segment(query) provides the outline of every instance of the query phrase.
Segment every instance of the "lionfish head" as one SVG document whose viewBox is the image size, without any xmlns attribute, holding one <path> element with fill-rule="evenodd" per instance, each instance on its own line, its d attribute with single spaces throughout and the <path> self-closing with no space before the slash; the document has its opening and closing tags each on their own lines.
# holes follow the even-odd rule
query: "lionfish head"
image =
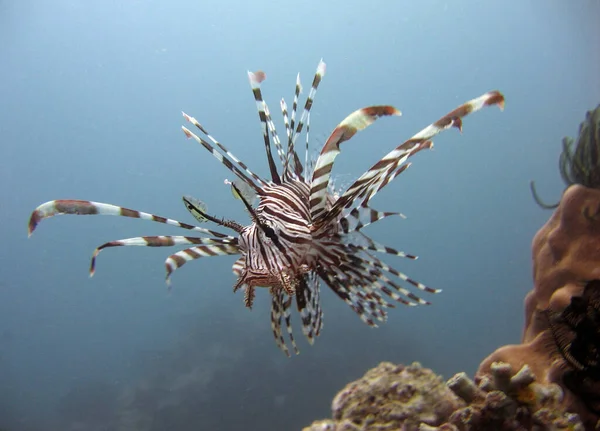
<svg viewBox="0 0 600 431">
<path fill-rule="evenodd" d="M 243 287 L 246 293 L 246 305 L 251 308 L 255 287 L 265 287 L 275 290 L 283 290 L 289 295 L 295 295 L 299 281 L 310 269 L 314 260 L 310 254 L 312 246 L 310 215 L 307 204 L 309 189 L 305 183 L 296 181 L 277 184 L 271 182 L 260 189 L 258 206 L 254 209 L 250 202 L 252 195 L 245 193 L 240 193 L 241 189 L 235 181 L 231 183 L 234 195 L 242 201 L 250 216 L 252 223 L 239 232 L 238 245 L 241 256 L 232 268 L 238 278 L 233 290 Z"/>
</svg>

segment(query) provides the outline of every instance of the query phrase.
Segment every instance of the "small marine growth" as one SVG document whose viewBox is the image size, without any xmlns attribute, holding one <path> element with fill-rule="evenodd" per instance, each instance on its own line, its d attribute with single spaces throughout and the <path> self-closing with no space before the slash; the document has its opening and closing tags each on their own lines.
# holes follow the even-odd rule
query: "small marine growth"
<svg viewBox="0 0 600 431">
<path fill-rule="evenodd" d="M 562 377 L 563 385 L 580 398 L 588 409 L 600 416 L 600 280 L 594 280 L 586 284 L 582 296 L 573 296 L 568 306 L 561 312 L 547 308 L 546 313 L 550 328 L 557 350 L 564 360 L 567 368 Z"/>
<path fill-rule="evenodd" d="M 562 152 L 559 158 L 559 169 L 561 176 L 567 187 L 574 184 L 578 184 L 590 188 L 600 188 L 600 104 L 593 110 L 587 112 L 585 120 L 580 124 L 578 136 L 576 140 L 570 137 L 564 137 L 562 141 Z M 557 208 L 559 203 L 551 204 L 546 203 L 539 197 L 533 180 L 530 184 L 531 191 L 536 202 L 541 207 L 547 209 L 552 209 Z"/>
</svg>

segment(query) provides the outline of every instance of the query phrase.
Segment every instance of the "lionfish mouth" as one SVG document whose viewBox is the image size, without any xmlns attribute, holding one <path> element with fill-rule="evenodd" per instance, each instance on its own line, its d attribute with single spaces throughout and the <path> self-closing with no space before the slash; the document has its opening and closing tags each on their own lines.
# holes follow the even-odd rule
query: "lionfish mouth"
<svg viewBox="0 0 600 431">
<path fill-rule="evenodd" d="M 375 210 L 369 205 L 373 196 L 409 167 L 408 159 L 422 150 L 432 148 L 432 137 L 449 128 L 462 129 L 462 120 L 469 114 L 491 105 L 504 106 L 504 97 L 499 91 L 490 91 L 457 107 L 389 152 L 343 191 L 334 194 L 331 187 L 331 172 L 341 145 L 382 117 L 402 115 L 399 110 L 389 105 L 369 106 L 353 112 L 338 124 L 323 145 L 315 162 L 311 163 L 308 158 L 310 114 L 318 87 L 325 73 L 325 63 L 320 60 L 299 119 L 297 113 L 302 88 L 298 74 L 290 114 L 285 99 L 280 102 L 285 132 L 285 146 L 280 139 L 267 104 L 263 100 L 261 84 L 267 76 L 262 72 L 248 73 L 259 116 L 269 171 L 269 179 L 259 176 L 218 141 L 193 117 L 183 113 L 184 119 L 196 128 L 199 135 L 182 126 L 184 134 L 204 147 L 236 177 L 236 181 L 227 181 L 235 197 L 241 200 L 250 217 L 251 224 L 245 225 L 208 214 L 205 203 L 188 195 L 183 197 L 184 204 L 198 222 L 209 222 L 234 231 L 232 235 L 148 213 L 110 204 L 80 200 L 55 200 L 44 203 L 34 210 L 29 221 L 29 235 L 33 232 L 41 220 L 60 214 L 124 216 L 143 219 L 179 227 L 198 234 L 198 236 L 144 236 L 111 241 L 97 247 L 92 256 L 90 274 L 94 274 L 97 255 L 105 248 L 124 246 L 187 246 L 165 259 L 167 284 L 173 272 L 192 260 L 219 255 L 240 255 L 231 268 L 238 278 L 233 290 L 244 289 L 246 307 L 252 307 L 256 287 L 268 287 L 271 299 L 271 325 L 277 345 L 290 357 L 290 353 L 282 334 L 282 319 L 285 323 L 292 348 L 298 353 L 291 325 L 291 309 L 294 301 L 300 317 L 303 332 L 311 345 L 322 329 L 323 317 L 320 300 L 321 281 L 354 310 L 365 323 L 372 326 L 387 319 L 387 308 L 394 308 L 394 301 L 409 306 L 429 304 L 402 284 L 427 293 L 439 292 L 411 278 L 380 260 L 378 253 L 413 259 L 417 257 L 376 242 L 363 232 L 363 228 L 384 218 L 402 214 Z M 303 164 L 297 150 L 300 135 L 305 135 L 305 156 Z"/>
</svg>

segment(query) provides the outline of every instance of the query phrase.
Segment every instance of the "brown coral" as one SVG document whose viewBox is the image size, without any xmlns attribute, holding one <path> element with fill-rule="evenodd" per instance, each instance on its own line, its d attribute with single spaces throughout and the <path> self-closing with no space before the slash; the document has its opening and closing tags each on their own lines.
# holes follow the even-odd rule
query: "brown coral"
<svg viewBox="0 0 600 431">
<path fill-rule="evenodd" d="M 560 406 L 563 393 L 558 385 L 543 385 L 536 382 L 535 376 L 527 365 L 516 372 L 508 363 L 496 362 L 490 365 L 490 374 L 477 379 L 477 384 L 469 379 L 464 373 L 458 374 L 448 381 L 449 387 L 469 404 L 466 407 L 456 410 L 450 417 L 447 423 L 437 428 L 421 427 L 420 431 L 476 431 L 483 430 L 514 431 L 527 430 L 544 431 L 557 430 L 583 431 L 583 426 L 577 414 L 565 413 Z"/>
<path fill-rule="evenodd" d="M 523 342 L 529 342 L 548 326 L 539 317 L 540 311 L 550 307 L 557 310 L 565 309 L 574 294 L 581 295 L 584 284 L 588 281 L 600 278 L 600 190 L 587 188 L 576 184 L 566 190 L 558 208 L 545 225 L 541 228 L 533 239 L 532 248 L 533 260 L 534 290 L 528 294 L 525 302 L 526 310 L 525 332 L 523 338 Z"/>
<path fill-rule="evenodd" d="M 416 431 L 423 422 L 433 426 L 442 424 L 457 408 L 464 406 L 464 402 L 449 389 L 441 378 L 431 371 L 415 363 L 409 366 L 397 365 L 383 361 L 380 365 L 368 371 L 362 378 L 349 384 L 337 394 L 332 403 L 333 420 L 318 421 L 304 431 L 340 431 L 345 430 L 391 431 L 395 430 Z"/>
<path fill-rule="evenodd" d="M 510 365 L 505 363 L 496 363 L 491 366 L 491 374 L 474 382 L 464 373 L 459 373 L 444 384 L 439 376 L 417 364 L 406 367 L 383 362 L 377 367 L 367 372 L 364 377 L 346 386 L 335 398 L 332 404 L 333 418 L 315 422 L 303 431 L 513 431 L 531 430 L 536 431 L 584 431 L 578 415 L 564 413 L 560 407 L 562 391 L 558 385 L 542 385 L 535 382 L 535 376 L 527 366 L 515 373 Z"/>
<path fill-rule="evenodd" d="M 525 298 L 525 323 L 522 344 L 502 347 L 483 361 L 478 372 L 479 375 L 489 373 L 492 362 L 501 361 L 507 362 L 517 369 L 528 363 L 540 383 L 558 383 L 565 388 L 564 377 L 572 368 L 561 353 L 556 343 L 556 335 L 550 327 L 549 313 L 561 315 L 572 302 L 572 298 L 581 298 L 589 281 L 600 279 L 600 190 L 592 189 L 577 185 L 573 185 L 566 190 L 558 207 L 546 224 L 537 232 L 532 244 L 534 288 Z M 565 400 L 565 407 L 581 414 L 589 424 L 594 424 L 599 418 L 586 407 L 580 398 L 567 389 Z"/>
</svg>

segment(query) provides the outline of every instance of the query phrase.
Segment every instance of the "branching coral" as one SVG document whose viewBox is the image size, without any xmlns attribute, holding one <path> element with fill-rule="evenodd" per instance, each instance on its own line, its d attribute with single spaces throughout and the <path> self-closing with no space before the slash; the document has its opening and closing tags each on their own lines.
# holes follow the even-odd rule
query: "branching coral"
<svg viewBox="0 0 600 431">
<path fill-rule="evenodd" d="M 383 362 L 360 379 L 347 385 L 334 399 L 332 406 L 333 418 L 315 422 L 303 431 L 519 431 L 524 430 L 547 431 L 583 431 L 583 425 L 576 414 L 565 413 L 561 407 L 562 391 L 558 385 L 543 385 L 535 382 L 535 377 L 527 365 L 515 373 L 510 365 L 505 363 L 493 363 L 490 374 L 482 377 L 475 382 L 464 373 L 457 374 L 445 384 L 431 371 L 416 364 L 406 367 Z"/>
<path fill-rule="evenodd" d="M 559 159 L 559 168 L 562 179 L 569 186 L 575 184 L 579 184 L 591 188 L 600 188 L 600 104 L 595 110 L 586 112 L 586 118 L 580 125 L 577 141 L 569 137 L 563 138 L 562 143 L 563 149 Z M 537 193 L 535 186 L 534 181 L 530 181 L 530 186 L 533 196 L 537 204 L 542 207 L 548 209 L 552 209 L 558 207 L 558 203 L 554 204 L 547 204 L 542 201 Z"/>
<path fill-rule="evenodd" d="M 468 404 L 453 412 L 446 423 L 438 427 L 422 425 L 418 431 L 466 431 L 489 430 L 507 431 L 518 430 L 556 430 L 583 431 L 583 426 L 577 414 L 565 413 L 560 406 L 562 391 L 558 385 L 543 385 L 536 382 L 536 378 L 529 367 L 525 365 L 516 373 L 508 363 L 497 362 L 492 364 L 489 375 L 482 376 L 474 382 L 463 373 L 458 374 L 448 381 L 448 386 Z"/>
</svg>

